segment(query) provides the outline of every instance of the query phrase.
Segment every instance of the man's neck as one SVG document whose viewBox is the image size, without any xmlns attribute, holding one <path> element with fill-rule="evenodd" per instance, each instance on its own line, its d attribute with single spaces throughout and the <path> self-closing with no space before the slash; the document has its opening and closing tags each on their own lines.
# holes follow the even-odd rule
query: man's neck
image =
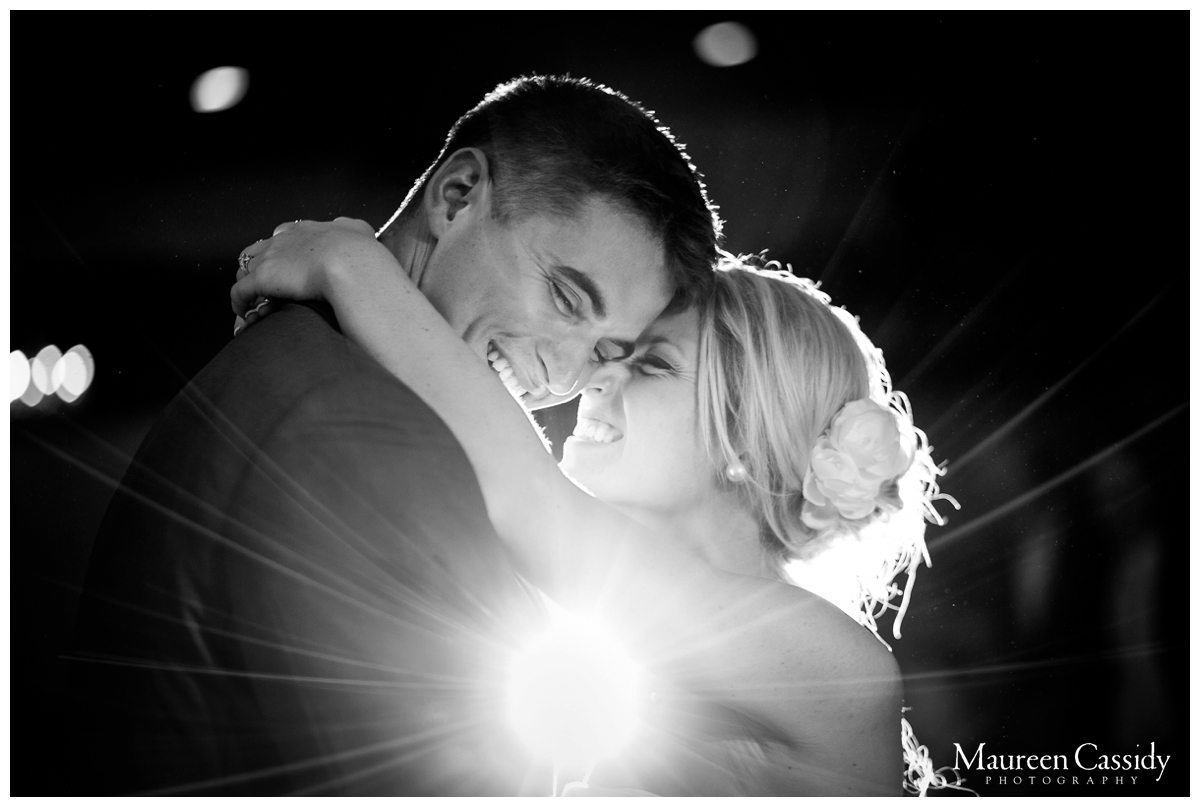
<svg viewBox="0 0 1200 807">
<path fill-rule="evenodd" d="M 430 256 L 437 242 L 433 236 L 423 216 L 417 215 L 406 217 L 399 214 L 387 223 L 377 239 L 389 249 L 419 289 L 422 289 Z"/>
</svg>

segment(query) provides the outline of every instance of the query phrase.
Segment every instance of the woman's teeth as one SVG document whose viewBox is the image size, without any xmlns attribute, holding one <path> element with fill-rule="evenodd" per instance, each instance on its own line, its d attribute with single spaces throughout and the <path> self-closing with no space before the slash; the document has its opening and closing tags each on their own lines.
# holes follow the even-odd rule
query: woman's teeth
<svg viewBox="0 0 1200 807">
<path fill-rule="evenodd" d="M 516 379 L 515 374 L 508 360 L 502 356 L 494 346 L 490 345 L 487 357 L 492 367 L 497 373 L 511 395 L 518 400 L 523 396 L 527 394 L 527 390 L 522 387 Z"/>
<path fill-rule="evenodd" d="M 611 443 L 623 438 L 623 434 L 615 428 L 604 422 L 590 418 L 580 418 L 577 422 L 573 432 L 573 436 L 585 440 L 598 443 Z"/>
</svg>

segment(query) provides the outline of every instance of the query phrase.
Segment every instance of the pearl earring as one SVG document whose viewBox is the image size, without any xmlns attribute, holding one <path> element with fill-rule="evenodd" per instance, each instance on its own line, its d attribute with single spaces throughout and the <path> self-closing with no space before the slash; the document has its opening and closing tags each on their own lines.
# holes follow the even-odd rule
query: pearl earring
<svg viewBox="0 0 1200 807">
<path fill-rule="evenodd" d="M 725 471 L 725 474 L 728 480 L 735 483 L 744 482 L 748 475 L 747 469 L 739 462 L 729 463 Z"/>
</svg>

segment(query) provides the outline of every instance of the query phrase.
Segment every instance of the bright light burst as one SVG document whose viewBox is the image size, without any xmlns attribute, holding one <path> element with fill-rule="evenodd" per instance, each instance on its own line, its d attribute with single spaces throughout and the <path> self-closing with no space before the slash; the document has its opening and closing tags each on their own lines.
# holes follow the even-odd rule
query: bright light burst
<svg viewBox="0 0 1200 807">
<path fill-rule="evenodd" d="M 508 715 L 519 736 L 535 754 L 559 764 L 592 765 L 597 759 L 618 753 L 632 737 L 638 724 L 640 671 L 615 640 L 596 619 L 557 612 L 548 631 L 532 640 L 513 658 L 508 685 Z"/>
</svg>

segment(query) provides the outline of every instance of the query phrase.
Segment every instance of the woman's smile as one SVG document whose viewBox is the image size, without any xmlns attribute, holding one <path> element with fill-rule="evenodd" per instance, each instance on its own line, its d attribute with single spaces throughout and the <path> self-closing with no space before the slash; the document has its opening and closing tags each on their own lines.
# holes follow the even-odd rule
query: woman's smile
<svg viewBox="0 0 1200 807">
<path fill-rule="evenodd" d="M 577 422 L 572 437 L 586 443 L 609 444 L 622 440 L 624 436 L 621 431 L 605 421 L 589 417 L 580 416 Z"/>
</svg>

